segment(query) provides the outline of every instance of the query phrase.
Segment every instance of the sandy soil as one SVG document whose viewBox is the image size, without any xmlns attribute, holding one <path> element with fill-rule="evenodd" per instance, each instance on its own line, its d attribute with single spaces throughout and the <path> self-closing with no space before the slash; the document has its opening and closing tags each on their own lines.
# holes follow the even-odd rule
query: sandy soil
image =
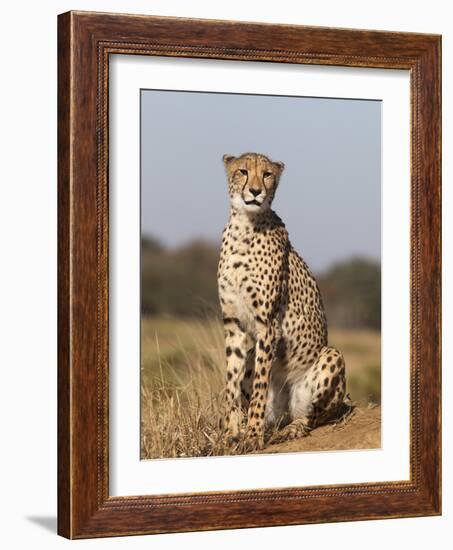
<svg viewBox="0 0 453 550">
<path fill-rule="evenodd" d="M 306 437 L 299 439 L 278 444 L 268 446 L 260 452 L 265 453 L 312 451 L 332 450 L 365 449 L 379 448 L 381 445 L 381 410 L 380 406 L 376 406 L 367 408 L 355 407 L 350 416 L 336 424 L 325 425 L 315 429 Z"/>
</svg>

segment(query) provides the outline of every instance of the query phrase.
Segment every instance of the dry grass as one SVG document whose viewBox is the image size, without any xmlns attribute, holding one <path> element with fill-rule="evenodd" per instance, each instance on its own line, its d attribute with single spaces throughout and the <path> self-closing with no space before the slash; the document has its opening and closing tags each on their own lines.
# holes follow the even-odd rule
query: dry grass
<svg viewBox="0 0 453 550">
<path fill-rule="evenodd" d="M 232 448 L 224 439 L 219 428 L 224 382 L 224 353 L 223 330 L 220 323 L 215 320 L 205 321 L 164 318 L 145 318 L 142 322 L 142 346 L 141 453 L 142 459 L 225 455 L 241 453 L 240 448 Z M 343 350 L 347 366 L 348 390 L 354 402 L 375 403 L 380 402 L 380 335 L 371 331 L 330 331 L 330 343 Z"/>
<path fill-rule="evenodd" d="M 219 324 L 194 321 L 187 322 L 169 319 L 143 320 L 142 329 L 142 398 L 141 403 L 142 441 L 141 450 L 142 458 L 205 456 L 229 454 L 230 450 L 220 433 L 220 412 L 222 399 L 224 374 L 220 366 L 223 361 L 223 334 Z"/>
</svg>

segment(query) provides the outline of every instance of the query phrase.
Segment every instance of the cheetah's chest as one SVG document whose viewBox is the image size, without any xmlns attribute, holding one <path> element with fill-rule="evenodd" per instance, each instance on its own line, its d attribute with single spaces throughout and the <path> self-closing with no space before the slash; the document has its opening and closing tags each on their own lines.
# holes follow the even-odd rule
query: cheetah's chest
<svg viewBox="0 0 453 550">
<path fill-rule="evenodd" d="M 250 262 L 247 239 L 244 244 L 243 240 L 235 239 L 232 245 L 227 241 L 224 248 L 223 253 L 224 260 L 219 276 L 219 293 L 224 311 L 228 316 L 232 316 L 238 319 L 247 331 L 252 335 L 255 330 L 255 314 L 248 295 L 246 289 L 252 277 L 250 269 Z"/>
</svg>

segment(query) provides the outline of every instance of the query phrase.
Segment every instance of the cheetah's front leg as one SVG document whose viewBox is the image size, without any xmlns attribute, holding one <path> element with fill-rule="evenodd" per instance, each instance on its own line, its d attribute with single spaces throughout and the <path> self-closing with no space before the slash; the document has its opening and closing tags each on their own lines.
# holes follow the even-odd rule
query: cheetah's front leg
<svg viewBox="0 0 453 550">
<path fill-rule="evenodd" d="M 249 338 L 236 319 L 228 318 L 224 318 L 227 373 L 227 381 L 224 402 L 224 426 L 229 436 L 234 439 L 238 437 L 239 433 L 241 418 L 241 391 L 240 384 L 244 377 L 248 350 L 252 347 Z"/>
<path fill-rule="evenodd" d="M 247 451 L 261 449 L 264 445 L 264 427 L 265 411 L 269 388 L 270 373 L 276 347 L 275 342 L 275 331 L 271 325 L 260 330 L 257 337 L 255 353 L 255 371 L 251 399 L 248 411 L 248 418 L 245 444 Z"/>
</svg>

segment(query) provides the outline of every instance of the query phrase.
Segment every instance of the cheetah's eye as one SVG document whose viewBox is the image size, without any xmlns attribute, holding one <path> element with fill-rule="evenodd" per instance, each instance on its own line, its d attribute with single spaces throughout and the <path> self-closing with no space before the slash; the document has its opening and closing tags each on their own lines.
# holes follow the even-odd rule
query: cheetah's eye
<svg viewBox="0 0 453 550">
<path fill-rule="evenodd" d="M 264 172 L 263 176 L 265 177 L 263 178 L 268 178 L 272 176 L 273 175 L 272 172 Z"/>
<path fill-rule="evenodd" d="M 242 175 L 247 176 L 248 176 L 248 171 L 245 169 L 239 169 L 239 171 Z"/>
</svg>

